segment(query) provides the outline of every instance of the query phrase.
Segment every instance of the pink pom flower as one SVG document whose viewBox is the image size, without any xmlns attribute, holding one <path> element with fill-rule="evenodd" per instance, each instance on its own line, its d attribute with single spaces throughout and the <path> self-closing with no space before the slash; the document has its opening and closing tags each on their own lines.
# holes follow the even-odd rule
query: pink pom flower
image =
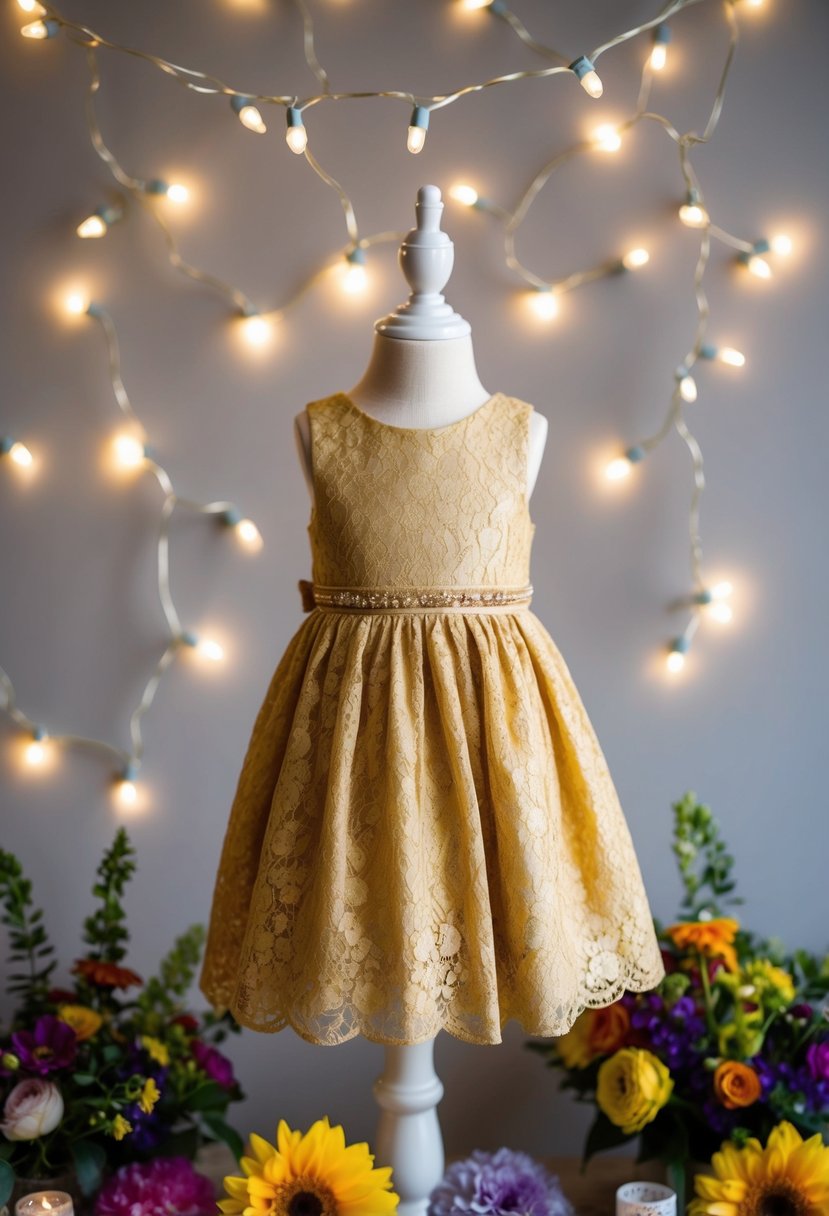
<svg viewBox="0 0 829 1216">
<path fill-rule="evenodd" d="M 96 1216 L 195 1216 L 212 1216 L 217 1211 L 213 1186 L 209 1179 L 197 1173 L 186 1158 L 172 1157 L 123 1166 L 105 1183 L 97 1198 L 95 1209 Z"/>
</svg>

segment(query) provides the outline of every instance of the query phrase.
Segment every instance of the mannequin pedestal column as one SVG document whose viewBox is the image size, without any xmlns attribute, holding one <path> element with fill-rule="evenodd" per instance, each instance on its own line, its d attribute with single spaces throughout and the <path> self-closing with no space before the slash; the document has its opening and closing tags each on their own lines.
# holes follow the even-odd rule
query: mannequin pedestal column
<svg viewBox="0 0 829 1216">
<path fill-rule="evenodd" d="M 434 1071 L 433 1060 L 434 1043 L 433 1039 L 424 1043 L 408 1046 L 390 1046 L 385 1049 L 384 1073 L 374 1084 L 374 1093 L 381 1110 L 375 1146 L 376 1165 L 393 1167 L 393 1186 L 400 1199 L 399 1216 L 426 1216 L 429 1194 L 442 1177 L 444 1169 L 444 1149 L 436 1108 L 443 1095 L 443 1086 Z"/>
</svg>

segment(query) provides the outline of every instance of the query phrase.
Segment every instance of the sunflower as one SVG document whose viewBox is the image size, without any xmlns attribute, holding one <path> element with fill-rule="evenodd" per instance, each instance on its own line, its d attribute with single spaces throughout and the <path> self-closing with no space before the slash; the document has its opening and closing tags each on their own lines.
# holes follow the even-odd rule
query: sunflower
<svg viewBox="0 0 829 1216">
<path fill-rule="evenodd" d="M 728 1140 L 712 1158 L 713 1175 L 697 1175 L 695 1181 L 696 1197 L 689 1206 L 689 1216 L 829 1216 L 829 1148 L 824 1146 L 819 1133 L 804 1141 L 794 1126 L 784 1120 L 770 1132 L 765 1150 L 755 1138 L 749 1138 L 741 1149 Z"/>
<path fill-rule="evenodd" d="M 397 1210 L 399 1198 L 391 1189 L 391 1168 L 373 1169 L 374 1159 L 365 1143 L 346 1146 L 342 1126 L 331 1127 L 326 1118 L 315 1122 L 306 1134 L 291 1130 L 283 1119 L 279 1123 L 275 1147 L 258 1135 L 251 1135 L 250 1146 L 254 1157 L 242 1157 L 241 1164 L 246 1177 L 225 1177 L 224 1184 L 228 1197 L 217 1205 L 226 1216 L 380 1216 Z"/>
</svg>

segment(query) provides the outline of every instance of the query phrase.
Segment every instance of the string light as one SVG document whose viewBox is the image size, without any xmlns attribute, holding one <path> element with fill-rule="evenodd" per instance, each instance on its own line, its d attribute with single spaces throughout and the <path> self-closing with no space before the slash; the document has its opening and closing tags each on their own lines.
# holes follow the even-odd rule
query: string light
<svg viewBox="0 0 829 1216">
<path fill-rule="evenodd" d="M 649 252 L 643 248 L 634 248 L 626 253 L 621 260 L 622 265 L 625 269 L 630 270 L 641 268 L 649 262 L 650 258 Z"/>
<path fill-rule="evenodd" d="M 771 251 L 778 255 L 786 257 L 790 255 L 793 249 L 793 243 L 790 237 L 785 234 L 777 234 L 771 238 L 770 243 Z"/>
<path fill-rule="evenodd" d="M 593 141 L 594 145 L 598 150 L 606 152 L 616 152 L 622 147 L 622 139 L 618 130 L 610 124 L 602 124 L 593 131 Z"/>
<path fill-rule="evenodd" d="M 45 16 L 46 8 L 36 0 L 17 0 L 19 8 L 24 12 L 31 15 L 35 18 Z"/>
<path fill-rule="evenodd" d="M 304 153 L 307 146 L 308 138 L 301 112 L 297 107 L 288 107 L 286 114 L 287 119 L 286 142 L 291 151 L 298 155 Z"/>
<path fill-rule="evenodd" d="M 756 277 L 766 281 L 773 276 L 772 267 L 763 255 L 773 251 L 771 242 L 764 238 L 754 242 L 750 250 L 741 252 L 738 256 L 738 260 Z M 783 257 L 791 250 L 791 242 L 785 237 L 780 236 L 776 238 L 779 248 L 784 251 Z"/>
<path fill-rule="evenodd" d="M 241 544 L 251 552 L 257 552 L 261 550 L 264 542 L 257 526 L 251 519 L 243 517 L 236 507 L 231 507 L 224 511 L 221 517 L 224 524 L 234 530 Z"/>
<path fill-rule="evenodd" d="M 667 47 L 671 40 L 671 29 L 667 23 L 660 23 L 653 32 L 653 45 L 650 57 L 650 67 L 652 71 L 661 72 L 665 68 L 667 60 Z"/>
<path fill-rule="evenodd" d="M 407 148 L 410 153 L 419 154 L 423 149 L 429 124 L 430 114 L 427 108 L 420 106 L 415 106 L 412 113 L 407 135 Z"/>
<path fill-rule="evenodd" d="M 115 205 L 102 205 L 78 226 L 76 230 L 77 235 L 84 239 L 94 239 L 103 237 L 107 232 L 110 226 L 122 218 L 123 214 L 123 208 Z"/>
<path fill-rule="evenodd" d="M 698 392 L 696 382 L 685 365 L 681 365 L 677 369 L 675 374 L 678 385 L 678 391 L 683 401 L 687 403 L 693 403 L 697 400 Z"/>
<path fill-rule="evenodd" d="M 7 455 L 15 464 L 23 468 L 30 467 L 33 463 L 33 457 L 31 452 L 26 445 L 7 436 L 5 437 L 0 437 L 0 457 Z"/>
<path fill-rule="evenodd" d="M 746 359 L 743 353 L 731 347 L 723 347 L 719 348 L 709 344 L 703 344 L 700 348 L 699 353 L 700 357 L 710 360 L 716 360 L 726 365 L 738 368 L 745 366 Z"/>
<path fill-rule="evenodd" d="M 201 637 L 193 632 L 187 631 L 181 635 L 181 643 L 193 649 L 202 657 L 214 662 L 220 662 L 226 657 L 222 647 L 216 640 Z"/>
<path fill-rule="evenodd" d="M 603 84 L 590 59 L 583 55 L 572 62 L 568 69 L 574 73 L 585 91 L 590 97 L 597 99 L 603 95 Z"/>
<path fill-rule="evenodd" d="M 39 727 L 32 732 L 32 740 L 26 747 L 24 751 L 24 760 L 28 767 L 41 768 L 45 766 L 49 758 L 50 748 L 47 733 Z"/>
<path fill-rule="evenodd" d="M 633 446 L 626 451 L 623 456 L 615 458 L 605 467 L 605 477 L 611 481 L 619 481 L 628 477 L 631 473 L 634 465 L 644 459 L 646 452 L 642 446 Z"/>
<path fill-rule="evenodd" d="M 492 0 L 461 0 L 461 7 L 469 11 L 475 11 L 486 8 L 491 7 Z"/>
<path fill-rule="evenodd" d="M 171 201 L 177 204 L 182 204 L 189 201 L 190 193 L 187 187 L 179 183 L 169 183 L 161 179 L 152 179 L 145 184 L 145 192 L 151 195 L 158 195 L 166 197 Z"/>
<path fill-rule="evenodd" d="M 272 337 L 272 328 L 270 322 L 257 311 L 243 311 L 241 318 L 241 325 L 244 338 L 248 345 L 255 348 L 264 347 Z"/>
<path fill-rule="evenodd" d="M 230 103 L 232 109 L 237 115 L 242 125 L 254 132 L 260 134 L 266 134 L 267 127 L 258 108 L 251 97 L 233 96 Z"/>
<path fill-rule="evenodd" d="M 549 321 L 555 319 L 559 313 L 559 305 L 556 295 L 550 287 L 540 287 L 535 288 L 528 296 L 530 306 L 537 317 L 543 321 Z"/>
<path fill-rule="evenodd" d="M 125 431 L 115 436 L 112 442 L 113 450 L 116 462 L 121 469 L 134 469 L 140 467 L 147 457 L 148 452 L 145 444 L 133 435 Z"/>
<path fill-rule="evenodd" d="M 116 782 L 115 795 L 117 803 L 124 809 L 133 809 L 138 801 L 138 792 L 136 784 L 137 766 L 132 763 L 128 763 Z"/>
<path fill-rule="evenodd" d="M 678 214 L 682 223 L 688 227 L 695 228 L 705 227 L 709 222 L 709 218 L 705 209 L 701 206 L 698 191 L 690 190 L 686 197 L 686 201 L 680 206 Z"/>
<path fill-rule="evenodd" d="M 345 255 L 346 267 L 345 272 L 342 277 L 342 288 L 348 295 L 355 295 L 364 292 L 368 285 L 368 277 L 366 267 L 366 255 L 364 249 L 358 246 Z"/>
<path fill-rule="evenodd" d="M 478 192 L 470 185 L 459 183 L 451 187 L 449 191 L 449 196 L 455 201 L 466 207 L 472 208 L 476 206 L 479 200 Z"/>
<path fill-rule="evenodd" d="M 45 40 L 56 36 L 60 30 L 60 26 L 59 22 L 53 19 L 38 19 L 38 20 L 28 23 L 21 28 L 20 32 L 23 37 L 34 40 Z"/>
<path fill-rule="evenodd" d="M 64 302 L 67 313 L 74 316 L 79 316 L 87 313 L 91 305 L 89 299 L 80 292 L 73 292 L 66 297 Z"/>
<path fill-rule="evenodd" d="M 678 674 L 684 670 L 686 663 L 686 656 L 690 647 L 690 639 L 684 635 L 674 639 L 670 646 L 667 656 L 666 663 L 668 671 L 673 674 Z"/>
</svg>

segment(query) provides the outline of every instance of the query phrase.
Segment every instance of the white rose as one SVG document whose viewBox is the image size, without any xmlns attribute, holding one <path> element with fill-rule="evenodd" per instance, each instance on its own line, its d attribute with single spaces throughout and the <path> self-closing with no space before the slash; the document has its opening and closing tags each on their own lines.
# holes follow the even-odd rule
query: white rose
<svg viewBox="0 0 829 1216">
<path fill-rule="evenodd" d="M 54 1130 L 62 1120 L 64 1112 L 64 1102 L 59 1089 L 54 1083 L 39 1079 L 31 1079 L 20 1082 L 11 1090 L 6 1101 L 0 1128 L 7 1139 L 15 1141 L 33 1140 Z"/>
</svg>

